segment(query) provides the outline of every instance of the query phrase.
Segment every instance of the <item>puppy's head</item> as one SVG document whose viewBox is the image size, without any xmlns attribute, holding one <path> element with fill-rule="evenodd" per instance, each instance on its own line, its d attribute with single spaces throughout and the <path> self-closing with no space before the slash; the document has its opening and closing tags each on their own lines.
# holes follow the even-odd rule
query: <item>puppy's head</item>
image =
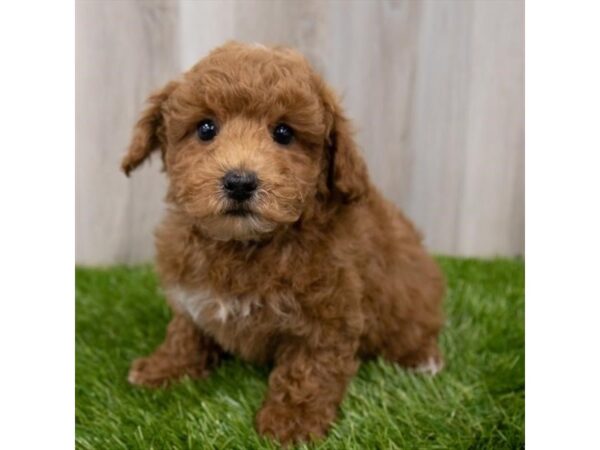
<svg viewBox="0 0 600 450">
<path fill-rule="evenodd" d="M 365 164 L 356 149 L 349 127 L 335 96 L 299 53 L 288 49 L 230 43 L 217 49 L 177 80 L 171 82 L 149 98 L 149 105 L 135 126 L 133 139 L 122 163 L 123 170 L 128 174 L 139 165 L 155 150 L 160 150 L 169 181 L 168 201 L 202 230 L 206 236 L 220 240 L 258 240 L 297 221 L 318 203 L 329 205 L 339 202 L 348 203 L 358 199 L 369 189 Z"/>
</svg>

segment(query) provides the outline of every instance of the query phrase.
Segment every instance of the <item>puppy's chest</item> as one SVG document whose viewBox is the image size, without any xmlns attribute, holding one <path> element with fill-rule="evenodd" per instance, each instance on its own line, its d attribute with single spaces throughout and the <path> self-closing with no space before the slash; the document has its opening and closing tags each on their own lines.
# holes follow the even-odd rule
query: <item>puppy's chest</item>
<svg viewBox="0 0 600 450">
<path fill-rule="evenodd" d="M 186 314 L 205 332 L 216 340 L 225 350 L 238 354 L 244 358 L 253 361 L 263 361 L 268 359 L 268 352 L 270 348 L 270 342 L 285 323 L 293 316 L 297 315 L 298 308 L 292 295 L 283 293 L 269 296 L 253 295 L 236 296 L 228 295 L 217 295 L 209 289 L 195 289 L 178 285 L 167 287 L 167 296 L 175 308 Z"/>
<path fill-rule="evenodd" d="M 211 325 L 220 326 L 239 327 L 258 319 L 263 306 L 263 301 L 257 296 L 248 296 L 242 297 L 217 295 L 207 289 L 195 289 L 177 285 L 167 288 L 167 294 L 180 310 L 186 313 L 200 326 L 207 327 Z"/>
</svg>

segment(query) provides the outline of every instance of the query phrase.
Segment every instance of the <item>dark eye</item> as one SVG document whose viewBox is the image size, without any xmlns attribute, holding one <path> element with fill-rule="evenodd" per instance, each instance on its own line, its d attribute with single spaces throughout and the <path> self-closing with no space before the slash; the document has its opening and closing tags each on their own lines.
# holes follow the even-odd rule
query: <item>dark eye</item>
<svg viewBox="0 0 600 450">
<path fill-rule="evenodd" d="M 199 138 L 203 141 L 208 141 L 213 139 L 217 135 L 218 131 L 217 126 L 213 120 L 209 119 L 205 119 L 198 123 L 197 128 L 197 133 Z"/>
<path fill-rule="evenodd" d="M 276 125 L 273 131 L 273 138 L 276 142 L 280 144 L 285 145 L 289 144 L 292 140 L 294 136 L 294 133 L 291 127 L 283 123 L 281 123 Z"/>
</svg>

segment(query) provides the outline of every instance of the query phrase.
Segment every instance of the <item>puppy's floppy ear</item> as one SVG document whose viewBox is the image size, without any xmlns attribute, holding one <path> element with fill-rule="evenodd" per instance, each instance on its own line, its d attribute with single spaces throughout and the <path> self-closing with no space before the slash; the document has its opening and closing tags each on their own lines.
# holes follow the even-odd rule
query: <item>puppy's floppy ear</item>
<svg viewBox="0 0 600 450">
<path fill-rule="evenodd" d="M 319 88 L 325 109 L 326 115 L 326 140 L 328 165 L 327 172 L 327 186 L 331 195 L 338 195 L 342 201 L 347 203 L 357 200 L 365 195 L 369 188 L 369 181 L 367 168 L 354 140 L 351 124 L 344 114 L 339 101 L 335 94 L 327 87 L 323 81 L 319 80 Z"/>
<path fill-rule="evenodd" d="M 175 81 L 171 81 L 161 89 L 150 96 L 147 101 L 148 106 L 142 113 L 134 128 L 133 136 L 127 152 L 121 163 L 121 167 L 127 176 L 147 158 L 156 149 L 161 148 L 164 160 L 165 145 L 164 126 L 162 107 L 164 103 L 175 89 L 179 83 Z"/>
</svg>

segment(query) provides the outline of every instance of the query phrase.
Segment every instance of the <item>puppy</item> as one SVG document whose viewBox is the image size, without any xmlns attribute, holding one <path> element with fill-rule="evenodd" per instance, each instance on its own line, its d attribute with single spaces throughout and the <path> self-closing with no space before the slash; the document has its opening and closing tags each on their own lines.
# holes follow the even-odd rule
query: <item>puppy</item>
<svg viewBox="0 0 600 450">
<path fill-rule="evenodd" d="M 288 49 L 248 45 L 232 42 L 218 48 L 177 79 L 153 94 L 135 127 L 132 141 L 121 167 L 128 175 L 155 151 L 160 151 L 169 183 L 167 195 L 168 213 L 156 231 L 157 271 L 173 314 L 164 341 L 151 356 L 134 361 L 128 377 L 132 384 L 159 387 L 184 376 L 205 378 L 227 352 L 250 362 L 273 365 L 266 398 L 254 422 L 259 433 L 286 443 L 311 440 L 324 436 L 332 424 L 347 387 L 362 360 L 379 355 L 406 368 L 436 372 L 443 364 L 436 340 L 443 322 L 441 307 L 445 282 L 434 260 L 424 251 L 419 233 L 394 205 L 384 199 L 371 182 L 338 99 L 300 54 Z"/>
</svg>

